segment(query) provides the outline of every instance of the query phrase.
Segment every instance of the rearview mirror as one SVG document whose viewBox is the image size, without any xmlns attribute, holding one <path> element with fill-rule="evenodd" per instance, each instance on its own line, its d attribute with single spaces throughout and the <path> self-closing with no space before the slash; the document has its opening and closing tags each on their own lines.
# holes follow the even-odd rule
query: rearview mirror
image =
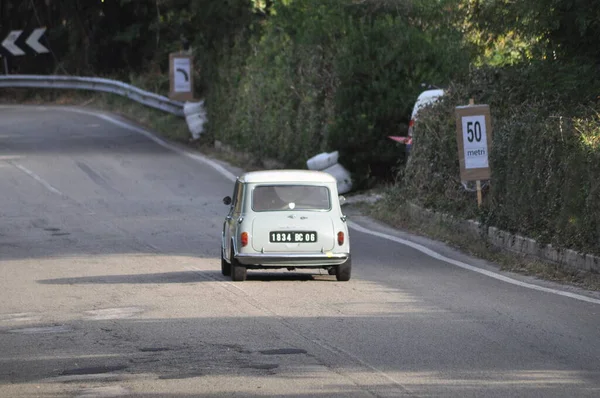
<svg viewBox="0 0 600 398">
<path fill-rule="evenodd" d="M 231 197 L 229 196 L 225 196 L 227 197 L 223 198 L 223 203 L 226 205 L 231 205 L 232 201 Z"/>
</svg>

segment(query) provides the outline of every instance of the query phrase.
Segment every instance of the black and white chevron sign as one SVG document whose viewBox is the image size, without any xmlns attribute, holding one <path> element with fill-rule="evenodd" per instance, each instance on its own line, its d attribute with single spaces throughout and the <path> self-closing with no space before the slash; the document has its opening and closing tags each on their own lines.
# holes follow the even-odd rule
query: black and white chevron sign
<svg viewBox="0 0 600 398">
<path fill-rule="evenodd" d="M 0 55 L 9 57 L 22 56 L 28 54 L 37 54 L 48 53 L 49 51 L 40 41 L 46 30 L 47 29 L 43 27 L 27 31 L 19 30 L 13 30 L 2 36 L 0 36 Z"/>
</svg>

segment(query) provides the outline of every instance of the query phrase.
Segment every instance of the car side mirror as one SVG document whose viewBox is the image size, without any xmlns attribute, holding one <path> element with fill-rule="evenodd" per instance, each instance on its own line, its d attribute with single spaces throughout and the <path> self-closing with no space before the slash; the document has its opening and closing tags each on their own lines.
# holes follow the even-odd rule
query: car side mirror
<svg viewBox="0 0 600 398">
<path fill-rule="evenodd" d="M 346 198 L 344 196 L 340 195 L 339 198 L 340 206 L 343 206 L 346 202 Z"/>
<path fill-rule="evenodd" d="M 226 205 L 231 205 L 232 201 L 232 198 L 229 196 L 225 196 L 227 197 L 223 198 L 223 203 Z"/>
</svg>

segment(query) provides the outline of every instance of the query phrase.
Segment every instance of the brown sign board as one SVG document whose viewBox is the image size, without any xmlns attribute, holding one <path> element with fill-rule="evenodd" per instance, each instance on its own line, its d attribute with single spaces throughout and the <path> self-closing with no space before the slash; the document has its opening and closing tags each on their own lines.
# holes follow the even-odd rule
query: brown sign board
<svg viewBox="0 0 600 398">
<path fill-rule="evenodd" d="M 473 181 L 490 179 L 490 174 L 489 157 L 492 141 L 492 133 L 490 109 L 488 105 L 469 105 L 467 106 L 460 106 L 455 108 L 456 118 L 457 139 L 461 180 L 466 181 Z"/>
<path fill-rule="evenodd" d="M 169 98 L 178 101 L 194 101 L 194 95 L 193 60 L 191 55 L 183 53 L 169 53 L 169 71 L 170 85 Z"/>
</svg>

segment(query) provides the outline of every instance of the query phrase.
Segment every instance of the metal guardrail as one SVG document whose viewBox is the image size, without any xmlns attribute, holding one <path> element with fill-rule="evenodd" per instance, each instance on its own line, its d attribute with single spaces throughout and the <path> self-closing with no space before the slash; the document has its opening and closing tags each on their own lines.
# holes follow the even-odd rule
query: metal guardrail
<svg viewBox="0 0 600 398">
<path fill-rule="evenodd" d="M 150 107 L 165 111 L 178 116 L 184 117 L 183 107 L 184 103 L 172 100 L 168 98 L 154 93 L 148 92 L 131 85 L 118 81 L 102 78 L 70 76 L 46 75 L 0 75 L 0 88 L 36 88 L 59 89 L 70 89 L 100 91 L 120 95 Z"/>
</svg>

